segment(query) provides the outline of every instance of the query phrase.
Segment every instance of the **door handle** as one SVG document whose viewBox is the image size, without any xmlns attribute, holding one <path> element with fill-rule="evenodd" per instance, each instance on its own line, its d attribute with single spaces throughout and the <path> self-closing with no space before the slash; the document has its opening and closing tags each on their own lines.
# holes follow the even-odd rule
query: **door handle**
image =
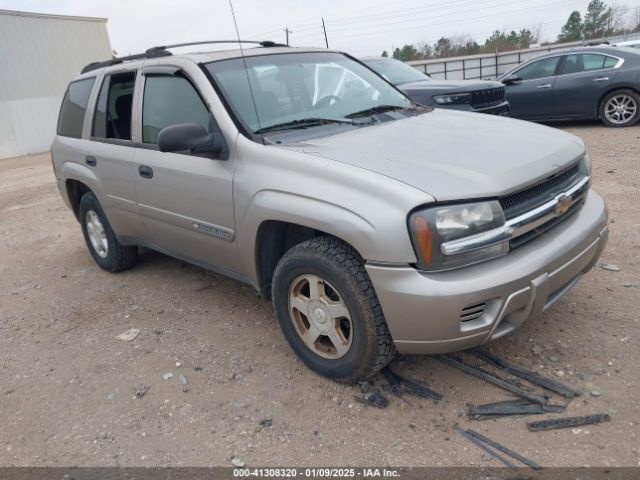
<svg viewBox="0 0 640 480">
<path fill-rule="evenodd" d="M 593 82 L 597 82 L 608 81 L 609 79 L 609 77 L 600 77 L 592 80 Z"/>
<path fill-rule="evenodd" d="M 85 157 L 85 162 L 88 166 L 92 166 L 92 167 L 96 166 L 97 162 L 96 157 L 88 155 L 86 156 Z"/>
<path fill-rule="evenodd" d="M 550 84 L 542 84 L 535 87 L 538 89 L 547 89 L 552 87 L 552 85 Z"/>
<path fill-rule="evenodd" d="M 142 165 L 138 167 L 139 175 L 144 178 L 152 178 L 153 176 L 153 169 L 148 166 Z"/>
</svg>

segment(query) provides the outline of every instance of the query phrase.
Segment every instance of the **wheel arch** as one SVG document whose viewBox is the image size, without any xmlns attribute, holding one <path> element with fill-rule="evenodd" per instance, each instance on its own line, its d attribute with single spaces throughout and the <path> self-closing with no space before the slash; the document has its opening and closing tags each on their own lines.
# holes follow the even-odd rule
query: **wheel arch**
<svg viewBox="0 0 640 480">
<path fill-rule="evenodd" d="M 388 226 L 376 226 L 361 215 L 344 207 L 316 199 L 283 192 L 264 191 L 257 194 L 246 211 L 246 215 L 240 223 L 241 227 L 238 236 L 238 248 L 240 253 L 251 253 L 243 257 L 244 269 L 262 295 L 268 296 L 273 271 L 282 255 L 292 246 L 314 237 L 324 235 L 334 237 L 349 245 L 364 259 L 383 261 L 393 254 L 402 261 L 403 252 L 407 262 L 415 261 L 413 250 L 407 237 L 408 252 L 404 247 L 403 236 L 394 231 L 391 236 Z M 389 244 L 389 237 L 394 238 L 394 244 Z"/>
</svg>

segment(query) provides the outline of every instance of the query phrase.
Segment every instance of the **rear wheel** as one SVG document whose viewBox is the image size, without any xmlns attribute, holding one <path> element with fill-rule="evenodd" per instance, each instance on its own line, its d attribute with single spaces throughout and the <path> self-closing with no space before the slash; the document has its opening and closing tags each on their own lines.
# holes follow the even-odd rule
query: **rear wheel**
<svg viewBox="0 0 640 480">
<path fill-rule="evenodd" d="M 600 117 L 605 125 L 612 127 L 628 127 L 636 124 L 640 118 L 640 95 L 633 90 L 625 89 L 621 89 L 610 93 L 602 100 L 599 111 Z"/>
<path fill-rule="evenodd" d="M 299 358 L 311 369 L 324 376 L 343 382 L 352 382 L 364 379 L 376 373 L 390 361 L 395 351 L 380 305 L 361 258 L 352 248 L 339 240 L 331 237 L 318 237 L 299 244 L 285 253 L 275 270 L 272 287 L 272 297 L 277 318 L 286 339 Z"/>
<path fill-rule="evenodd" d="M 85 241 L 92 256 L 98 265 L 105 270 L 111 272 L 118 272 L 132 267 L 135 263 L 137 256 L 137 246 L 123 246 L 118 242 L 112 229 L 97 199 L 93 193 L 87 192 L 81 199 L 79 207 L 79 216 Z"/>
</svg>

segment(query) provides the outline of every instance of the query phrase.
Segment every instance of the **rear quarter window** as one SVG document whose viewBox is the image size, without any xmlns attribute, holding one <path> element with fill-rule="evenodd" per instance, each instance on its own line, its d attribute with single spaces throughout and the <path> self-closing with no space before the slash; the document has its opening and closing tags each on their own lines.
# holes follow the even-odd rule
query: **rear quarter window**
<svg viewBox="0 0 640 480">
<path fill-rule="evenodd" d="M 76 138 L 80 138 L 82 133 L 82 128 L 89 97 L 96 77 L 92 77 L 70 83 L 62 103 L 58 123 L 57 131 L 58 135 Z"/>
</svg>

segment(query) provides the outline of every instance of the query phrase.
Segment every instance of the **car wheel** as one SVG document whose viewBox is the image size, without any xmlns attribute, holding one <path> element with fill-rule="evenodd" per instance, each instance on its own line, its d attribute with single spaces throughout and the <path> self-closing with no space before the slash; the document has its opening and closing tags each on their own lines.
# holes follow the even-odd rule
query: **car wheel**
<svg viewBox="0 0 640 480">
<path fill-rule="evenodd" d="M 135 263 L 137 256 L 137 246 L 123 246 L 118 242 L 112 229 L 97 199 L 93 193 L 89 192 L 82 196 L 79 207 L 79 217 L 85 241 L 90 252 L 97 264 L 103 269 L 110 272 L 118 272 L 132 267 Z"/>
<path fill-rule="evenodd" d="M 395 350 L 378 299 L 360 256 L 354 249 L 337 239 L 330 237 L 318 237 L 299 244 L 287 251 L 278 264 L 274 273 L 272 285 L 272 296 L 275 313 L 284 335 L 293 350 L 306 365 L 317 373 L 335 380 L 348 383 L 365 379 L 381 370 L 393 357 Z"/>
<path fill-rule="evenodd" d="M 600 117 L 605 125 L 612 127 L 628 127 L 637 123 L 640 118 L 640 95 L 633 90 L 625 89 L 621 89 L 610 93 L 602 100 L 599 111 Z"/>
</svg>

